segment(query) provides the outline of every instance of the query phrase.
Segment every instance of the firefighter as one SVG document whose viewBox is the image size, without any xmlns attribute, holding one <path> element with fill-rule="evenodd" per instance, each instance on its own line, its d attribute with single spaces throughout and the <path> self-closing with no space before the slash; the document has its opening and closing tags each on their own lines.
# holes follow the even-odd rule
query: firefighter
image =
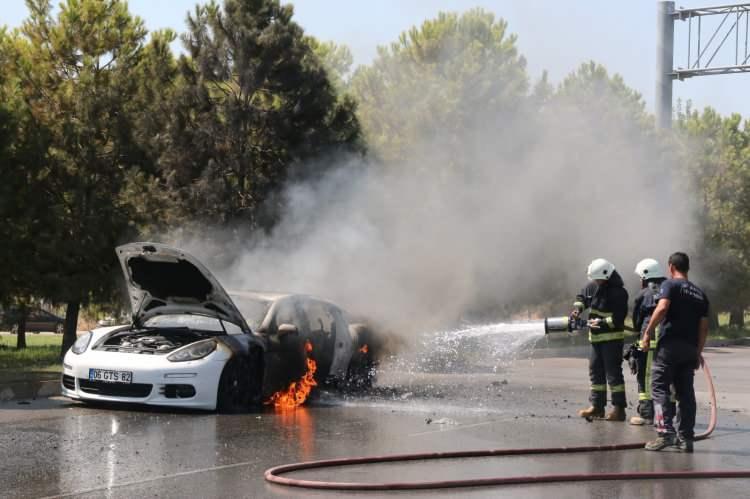
<svg viewBox="0 0 750 499">
<path fill-rule="evenodd" d="M 623 281 L 612 263 L 599 257 L 590 263 L 587 274 L 590 281 L 577 297 L 572 314 L 576 319 L 589 308 L 589 338 L 591 345 L 589 364 L 589 372 L 591 384 L 590 400 L 591 404 L 589 408 L 579 411 L 579 416 L 589 419 L 604 419 L 608 421 L 625 421 L 626 400 L 624 379 L 622 369 L 624 333 L 624 323 L 628 307 L 628 295 L 623 285 Z M 605 416 L 605 409 L 607 398 L 607 386 L 608 384 L 614 409 Z"/>
<path fill-rule="evenodd" d="M 666 280 L 665 274 L 658 260 L 647 258 L 640 261 L 635 268 L 635 273 L 641 278 L 641 289 L 634 301 L 634 305 L 632 317 L 634 327 L 637 331 L 644 332 L 655 309 L 657 304 L 661 283 Z M 651 390 L 651 368 L 654 348 L 647 353 L 643 351 L 639 341 L 639 347 L 631 350 L 630 354 L 635 362 L 639 399 L 637 410 L 637 415 L 630 418 L 630 425 L 652 425 L 654 417 Z"/>
<path fill-rule="evenodd" d="M 659 301 L 642 338 L 642 348 L 648 352 L 651 346 L 650 342 L 657 325 L 661 324 L 652 367 L 652 390 L 658 438 L 647 443 L 645 449 L 658 452 L 666 447 L 677 447 L 692 454 L 696 408 L 694 385 L 694 371 L 703 366 L 702 353 L 708 333 L 708 319 L 709 301 L 704 292 L 697 286 L 688 280 L 689 258 L 685 253 L 677 252 L 669 256 L 668 267 L 670 278 L 661 283 Z M 675 404 L 670 401 L 670 387 L 673 383 L 680 409 L 679 435 L 677 435 L 673 423 Z"/>
</svg>

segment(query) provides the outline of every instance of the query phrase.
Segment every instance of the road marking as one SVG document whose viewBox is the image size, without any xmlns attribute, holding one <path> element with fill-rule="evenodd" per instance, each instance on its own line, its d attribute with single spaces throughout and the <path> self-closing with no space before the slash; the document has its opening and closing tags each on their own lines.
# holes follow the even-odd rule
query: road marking
<svg viewBox="0 0 750 499">
<path fill-rule="evenodd" d="M 51 499 L 68 497 L 102 491 L 108 491 L 113 489 L 132 486 L 152 482 L 196 474 L 248 466 L 260 462 L 257 458 L 256 460 L 231 464 L 180 472 L 162 476 L 119 483 L 105 486 L 79 490 L 62 494 L 46 496 L 40 499 Z"/>
</svg>

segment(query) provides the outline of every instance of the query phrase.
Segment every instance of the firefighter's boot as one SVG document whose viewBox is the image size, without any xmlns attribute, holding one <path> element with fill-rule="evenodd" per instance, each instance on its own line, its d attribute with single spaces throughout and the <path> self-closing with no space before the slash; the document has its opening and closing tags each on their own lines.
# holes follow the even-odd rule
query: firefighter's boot
<svg viewBox="0 0 750 499">
<path fill-rule="evenodd" d="M 653 419 L 645 418 L 641 416 L 632 416 L 629 421 L 630 425 L 642 426 L 647 425 L 653 425 Z"/>
<path fill-rule="evenodd" d="M 621 422 L 626 420 L 625 409 L 620 406 L 615 406 L 612 411 L 608 413 L 605 417 L 605 421 L 610 421 Z"/>
<path fill-rule="evenodd" d="M 591 406 L 588 408 L 577 411 L 579 416 L 586 419 L 590 421 L 594 419 L 600 419 L 604 418 L 604 407 L 597 407 Z"/>
<path fill-rule="evenodd" d="M 687 439 L 682 437 L 678 437 L 676 446 L 683 452 L 688 453 L 693 453 L 694 449 L 693 448 L 693 439 Z"/>
<path fill-rule="evenodd" d="M 659 433 L 657 439 L 646 443 L 645 446 L 645 450 L 656 451 L 660 451 L 666 448 L 670 447 L 674 447 L 678 445 L 677 437 L 673 434 L 665 433 Z"/>
</svg>

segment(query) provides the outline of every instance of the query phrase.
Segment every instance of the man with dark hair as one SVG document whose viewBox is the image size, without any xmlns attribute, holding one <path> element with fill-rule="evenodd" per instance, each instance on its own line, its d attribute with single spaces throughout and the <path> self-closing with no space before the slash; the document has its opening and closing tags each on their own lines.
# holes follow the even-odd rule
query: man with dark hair
<svg viewBox="0 0 750 499">
<path fill-rule="evenodd" d="M 668 268 L 671 278 L 662 283 L 657 306 L 642 337 L 642 347 L 645 352 L 649 350 L 651 338 L 657 326 L 661 323 L 660 331 L 652 368 L 652 390 L 658 437 L 645 445 L 646 450 L 659 451 L 667 447 L 677 447 L 686 452 L 692 452 L 696 409 L 694 385 L 694 371 L 702 366 L 702 353 L 708 333 L 708 318 L 709 302 L 704 292 L 688 280 L 689 258 L 685 253 L 676 252 L 669 257 Z M 670 387 L 673 383 L 679 401 L 681 418 L 678 437 L 673 426 L 675 406 L 670 401 Z"/>
</svg>

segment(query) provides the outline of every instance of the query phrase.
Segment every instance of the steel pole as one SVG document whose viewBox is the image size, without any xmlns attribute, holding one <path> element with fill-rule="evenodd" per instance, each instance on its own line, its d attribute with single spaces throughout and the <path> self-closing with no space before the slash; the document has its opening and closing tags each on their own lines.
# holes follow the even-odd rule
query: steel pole
<svg viewBox="0 0 750 499">
<path fill-rule="evenodd" d="M 675 1 L 658 1 L 657 6 L 657 65 L 655 105 L 657 126 L 661 128 L 670 128 L 672 119 L 672 100 L 674 25 L 673 17 Z"/>
</svg>

